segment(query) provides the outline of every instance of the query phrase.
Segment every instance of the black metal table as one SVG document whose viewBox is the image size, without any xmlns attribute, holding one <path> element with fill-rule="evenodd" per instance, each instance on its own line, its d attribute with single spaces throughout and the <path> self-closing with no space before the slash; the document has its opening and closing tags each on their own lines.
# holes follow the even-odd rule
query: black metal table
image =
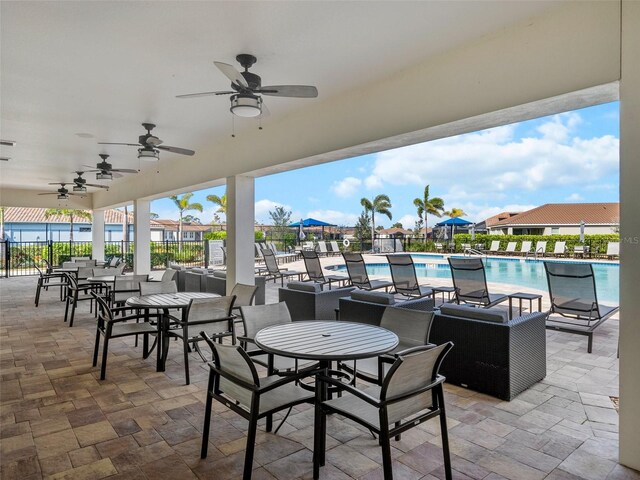
<svg viewBox="0 0 640 480">
<path fill-rule="evenodd" d="M 157 371 L 164 371 L 169 344 L 165 339 L 169 328 L 169 309 L 180 309 L 182 312 L 182 320 L 186 321 L 187 308 L 192 299 L 199 298 L 210 298 L 219 297 L 220 295 L 211 293 L 199 292 L 179 292 L 170 294 L 156 294 L 131 297 L 126 301 L 126 305 L 132 308 L 141 309 L 150 309 L 163 310 L 163 315 L 161 319 L 158 323 L 158 348 L 162 348 L 162 353 L 158 356 L 157 365 Z"/>
<path fill-rule="evenodd" d="M 532 308 L 533 300 L 538 300 L 538 312 L 542 311 L 542 294 L 537 294 L 522 292 L 517 292 L 508 295 L 509 301 L 509 319 L 512 319 L 512 303 L 514 298 L 519 300 L 519 315 L 522 316 L 522 300 L 529 300 L 529 312 L 533 312 Z"/>
</svg>

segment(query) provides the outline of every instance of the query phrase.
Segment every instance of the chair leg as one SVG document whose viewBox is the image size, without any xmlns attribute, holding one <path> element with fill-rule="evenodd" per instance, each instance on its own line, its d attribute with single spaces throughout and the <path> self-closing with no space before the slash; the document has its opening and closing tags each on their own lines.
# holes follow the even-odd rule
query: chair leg
<svg viewBox="0 0 640 480">
<path fill-rule="evenodd" d="M 382 450 L 383 466 L 383 475 L 385 480 L 392 480 L 393 478 L 392 463 L 389 432 L 387 428 L 383 428 L 380 432 L 380 436 L 379 437 Z"/>
<path fill-rule="evenodd" d="M 93 367 L 97 366 L 98 352 L 99 352 L 100 336 L 101 334 L 99 329 L 97 329 L 96 332 L 96 337 L 94 350 L 93 361 Z"/>
<path fill-rule="evenodd" d="M 65 299 L 65 308 L 64 321 L 66 324 L 67 320 L 68 312 L 69 307 L 70 297 L 67 295 Z"/>
<path fill-rule="evenodd" d="M 593 335 L 591 332 L 588 336 L 588 353 L 592 353 L 592 345 Z"/>
<path fill-rule="evenodd" d="M 445 476 L 446 480 L 452 480 L 452 473 L 449 447 L 448 432 L 446 421 L 446 414 L 442 384 L 437 387 L 437 393 L 438 405 L 440 409 L 440 420 L 443 454 L 444 458 Z"/>
<path fill-rule="evenodd" d="M 258 415 L 257 410 L 252 410 L 253 412 L 252 417 L 249 422 L 249 426 L 247 436 L 247 443 L 246 447 L 245 456 L 243 476 L 243 480 L 250 480 L 252 475 L 252 467 L 255 447 L 255 443 L 257 428 L 257 417 Z"/>
<path fill-rule="evenodd" d="M 211 414 L 212 402 L 213 398 L 211 393 L 214 387 L 214 375 L 210 372 L 207 391 L 207 397 L 205 409 L 205 414 L 202 437 L 201 456 L 203 459 L 207 457 L 208 449 L 208 443 L 210 426 Z"/>
<path fill-rule="evenodd" d="M 39 301 L 40 293 L 42 286 L 42 279 L 39 279 L 37 284 L 36 291 L 35 302 L 35 306 L 38 307 Z"/>
<path fill-rule="evenodd" d="M 110 333 L 109 329 L 108 329 L 104 339 L 103 348 L 102 360 L 101 367 L 101 374 L 100 378 L 101 380 L 105 380 L 106 376 L 106 369 L 108 353 L 108 344 Z"/>
<path fill-rule="evenodd" d="M 78 292 L 76 290 L 74 293 L 73 300 L 70 317 L 69 323 L 69 327 L 72 327 L 77 303 Z"/>
<path fill-rule="evenodd" d="M 190 385 L 188 351 L 189 353 L 189 342 L 187 328 L 183 326 L 183 347 L 184 361 L 185 371 L 186 385 Z"/>
</svg>

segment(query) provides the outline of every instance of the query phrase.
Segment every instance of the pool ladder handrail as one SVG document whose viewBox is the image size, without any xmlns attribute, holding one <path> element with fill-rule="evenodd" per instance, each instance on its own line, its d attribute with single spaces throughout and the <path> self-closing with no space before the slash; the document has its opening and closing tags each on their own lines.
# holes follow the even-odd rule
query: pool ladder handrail
<svg viewBox="0 0 640 480">
<path fill-rule="evenodd" d="M 545 250 L 541 247 L 539 248 L 533 252 L 528 252 L 526 255 L 525 259 L 528 259 L 530 254 L 533 253 L 534 259 L 537 260 L 538 258 L 538 253 L 542 253 L 544 257 Z"/>
<path fill-rule="evenodd" d="M 464 252 L 464 256 L 480 256 L 486 258 L 487 256 L 486 254 L 476 249 L 470 248 L 465 248 Z"/>
</svg>

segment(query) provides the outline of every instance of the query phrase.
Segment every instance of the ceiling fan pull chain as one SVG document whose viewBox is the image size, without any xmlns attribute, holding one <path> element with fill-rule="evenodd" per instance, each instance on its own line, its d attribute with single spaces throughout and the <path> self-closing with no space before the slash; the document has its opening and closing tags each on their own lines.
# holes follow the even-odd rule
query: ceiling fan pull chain
<svg viewBox="0 0 640 480">
<path fill-rule="evenodd" d="M 234 138 L 235 138 L 235 119 L 233 115 L 232 114 L 231 120 L 232 118 L 232 133 L 231 137 Z"/>
</svg>

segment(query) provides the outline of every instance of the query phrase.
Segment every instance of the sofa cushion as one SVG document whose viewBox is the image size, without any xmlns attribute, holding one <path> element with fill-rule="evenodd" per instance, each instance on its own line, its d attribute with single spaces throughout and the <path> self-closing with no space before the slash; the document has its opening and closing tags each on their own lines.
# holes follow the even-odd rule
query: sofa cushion
<svg viewBox="0 0 640 480">
<path fill-rule="evenodd" d="M 318 283 L 314 282 L 302 282 L 292 281 L 287 284 L 287 288 L 294 290 L 304 291 L 317 293 L 322 291 L 322 285 Z"/>
<path fill-rule="evenodd" d="M 213 271 L 213 276 L 219 278 L 226 278 L 227 274 L 227 272 L 223 270 L 217 270 Z"/>
<path fill-rule="evenodd" d="M 174 263 L 169 263 L 169 268 L 180 271 L 180 270 L 184 270 L 184 267 L 178 264 Z"/>
<path fill-rule="evenodd" d="M 356 290 L 351 292 L 351 298 L 355 300 L 381 304 L 388 305 L 392 305 L 395 303 L 395 299 L 393 295 L 388 293 L 380 292 L 375 292 Z"/>
<path fill-rule="evenodd" d="M 446 304 L 439 307 L 442 314 L 446 315 L 500 323 L 508 323 L 508 312 L 504 310 L 493 308 L 484 309 L 480 308 L 474 308 L 466 305 Z"/>
<path fill-rule="evenodd" d="M 203 268 L 192 268 L 188 270 L 190 273 L 203 274 L 207 274 L 209 273 L 207 269 Z"/>
</svg>

